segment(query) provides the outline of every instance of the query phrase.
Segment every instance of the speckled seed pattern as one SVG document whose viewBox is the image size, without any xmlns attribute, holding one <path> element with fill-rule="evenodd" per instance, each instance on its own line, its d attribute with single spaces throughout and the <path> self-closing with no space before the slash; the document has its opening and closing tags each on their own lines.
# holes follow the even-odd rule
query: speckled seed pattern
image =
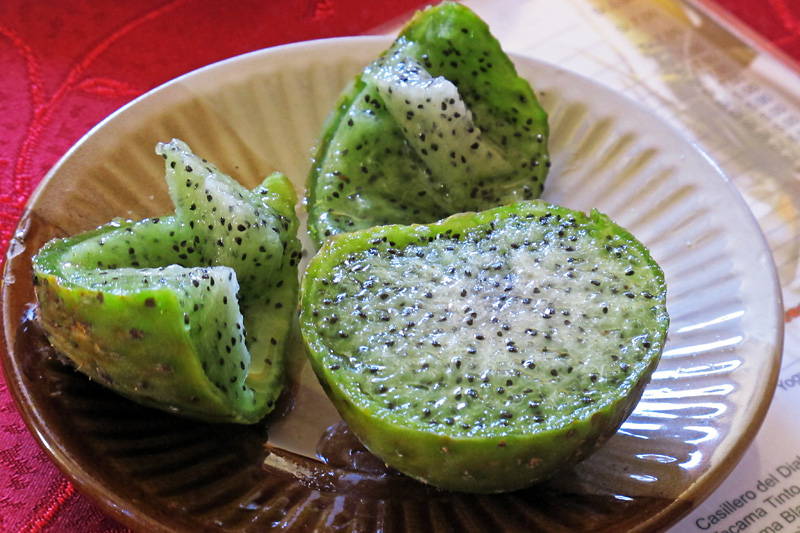
<svg viewBox="0 0 800 533">
<path fill-rule="evenodd" d="M 464 6 L 445 4 L 420 13 L 407 25 L 390 50 L 366 68 L 344 92 L 328 120 L 317 147 L 309 179 L 308 207 L 312 240 L 319 244 L 331 235 L 388 223 L 429 223 L 459 212 L 475 211 L 539 197 L 549 168 L 547 115 L 541 107 L 529 83 L 518 76 L 516 70 L 484 22 Z"/>
<path fill-rule="evenodd" d="M 52 340 L 82 370 L 135 399 L 144 393 L 151 404 L 165 397 L 162 407 L 174 412 L 188 411 L 202 419 L 207 404 L 209 418 L 255 422 L 273 407 L 283 383 L 283 362 L 297 295 L 297 267 L 300 257 L 300 245 L 296 235 L 298 222 L 293 210 L 297 197 L 286 177 L 278 174 L 268 177 L 262 185 L 250 191 L 190 150 L 184 142 L 159 143 L 156 151 L 165 159 L 167 181 L 176 214 L 137 221 L 113 221 L 94 231 L 48 243 L 34 259 L 34 268 L 44 324 Z M 150 380 L 148 387 L 139 386 L 154 372 L 182 372 L 177 390 L 162 390 L 170 381 Z M 141 359 L 143 353 L 153 355 L 155 362 Z M 138 381 L 130 377 L 138 374 L 145 377 Z M 112 328 L 124 316 L 127 321 Z"/>
<path fill-rule="evenodd" d="M 592 219 L 560 209 L 539 209 L 473 227 L 458 223 L 427 232 L 409 229 L 390 229 L 346 254 L 316 286 L 312 319 L 329 350 L 324 361 L 339 383 L 354 383 L 358 400 L 370 404 L 376 416 L 388 416 L 414 427 L 460 435 L 478 435 L 501 431 L 523 431 L 560 427 L 584 411 L 598 408 L 612 397 L 630 388 L 662 348 L 666 327 L 663 275 L 640 244 L 615 232 L 615 225 L 598 213 Z"/>
<path fill-rule="evenodd" d="M 196 346 L 201 365 L 208 379 L 233 402 L 243 401 L 254 403 L 253 390 L 244 383 L 250 363 L 250 355 L 245 346 L 245 330 L 238 304 L 239 288 L 233 269 L 224 266 L 187 268 L 172 265 L 165 267 L 140 269 L 125 267 L 112 270 L 96 270 L 84 273 L 83 277 L 86 288 L 97 292 L 97 299 L 103 299 L 105 294 L 125 294 L 162 289 L 168 289 L 175 294 L 190 336 Z M 148 342 L 150 329 L 155 323 L 128 329 L 130 342 Z M 157 312 L 159 303 L 156 297 L 145 298 L 141 305 L 154 311 L 154 319 L 158 318 Z"/>
<path fill-rule="evenodd" d="M 458 172 L 462 173 L 462 186 L 472 188 L 481 180 L 492 180 L 495 175 L 506 175 L 512 172 L 511 164 L 492 141 L 483 137 L 481 129 L 474 123 L 472 114 L 460 96 L 457 87 L 443 77 L 433 78 L 425 69 L 423 65 L 405 53 L 405 47 L 401 47 L 392 56 L 380 60 L 365 70 L 364 76 L 374 83 L 380 97 L 396 122 L 401 127 L 405 140 L 421 158 L 432 175 L 445 175 Z"/>
<path fill-rule="evenodd" d="M 155 150 L 166 159 L 166 175 L 177 216 L 191 220 L 190 225 L 201 237 L 199 245 L 204 252 L 207 263 L 226 265 L 234 269 L 241 288 L 239 302 L 248 334 L 246 341 L 252 356 L 249 371 L 257 381 L 265 375 L 281 373 L 283 356 L 293 310 L 296 306 L 297 268 L 302 254 L 297 236 L 297 222 L 294 212 L 294 191 L 282 175 L 276 174 L 251 191 L 220 171 L 215 165 L 195 155 L 187 145 L 178 139 L 168 144 L 160 143 Z M 279 381 L 276 374 L 267 379 Z M 280 188 L 288 188 L 281 197 Z M 267 403 L 272 404 L 275 398 L 269 398 Z"/>
<path fill-rule="evenodd" d="M 295 237 L 289 233 L 291 219 L 262 203 L 260 196 L 268 195 L 270 191 L 262 186 L 251 192 L 225 175 L 214 165 L 192 153 L 187 144 L 178 141 L 167 144 L 159 144 L 156 151 L 167 160 L 166 171 L 171 195 L 179 218 L 189 221 L 190 229 L 196 231 L 199 247 L 203 252 L 203 260 L 208 264 L 219 264 L 233 267 L 244 289 L 242 293 L 244 298 L 255 298 L 267 288 L 263 285 L 271 280 L 269 274 L 280 270 L 284 250 Z M 300 253 L 296 250 L 291 250 L 293 262 L 295 266 Z"/>
</svg>

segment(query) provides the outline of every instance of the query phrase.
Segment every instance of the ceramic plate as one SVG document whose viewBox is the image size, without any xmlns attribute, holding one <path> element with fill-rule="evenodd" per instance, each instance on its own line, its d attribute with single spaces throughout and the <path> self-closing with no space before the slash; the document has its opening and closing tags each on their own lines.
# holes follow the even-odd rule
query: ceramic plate
<svg viewBox="0 0 800 533">
<path fill-rule="evenodd" d="M 295 531 L 318 530 L 375 531 L 598 531 L 651 530 L 668 526 L 705 498 L 729 473 L 756 434 L 774 391 L 781 351 L 782 315 L 779 289 L 769 250 L 751 214 L 732 186 L 701 152 L 647 112 L 591 81 L 528 58 L 513 57 L 521 74 L 532 82 L 551 118 L 553 163 L 545 193 L 545 199 L 584 211 L 596 206 L 641 238 L 666 271 L 672 324 L 663 359 L 635 412 L 608 445 L 587 461 L 546 483 L 511 494 L 484 496 L 436 491 L 387 470 L 357 443 L 341 423 L 307 367 L 298 341 L 295 380 L 280 409 L 252 428 L 201 424 L 143 408 L 104 390 L 57 360 L 37 329 L 29 271 L 30 257 L 46 240 L 92 228 L 116 216 L 136 218 L 162 214 L 171 209 L 163 178 L 163 162 L 154 152 L 155 143 L 178 137 L 250 188 L 275 169 L 286 172 L 302 195 L 313 142 L 338 94 L 354 74 L 390 43 L 386 39 L 370 37 L 307 42 L 253 53 L 216 64 L 180 78 L 140 98 L 96 127 L 61 160 L 33 195 L 9 251 L 3 289 L 5 344 L 3 363 L 9 388 L 30 428 L 50 456 L 77 486 L 116 519 L 139 531 Z M 305 240 L 306 257 L 313 251 Z"/>
</svg>

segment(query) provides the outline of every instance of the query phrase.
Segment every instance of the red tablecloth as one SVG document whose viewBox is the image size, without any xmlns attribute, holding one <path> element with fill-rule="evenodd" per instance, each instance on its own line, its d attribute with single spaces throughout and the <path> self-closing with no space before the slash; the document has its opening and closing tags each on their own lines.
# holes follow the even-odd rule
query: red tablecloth
<svg viewBox="0 0 800 533">
<path fill-rule="evenodd" d="M 393 20 L 428 2 L 417 0 L 241 0 L 233 3 L 214 0 L 140 0 L 136 2 L 102 2 L 86 0 L 45 1 L 3 0 L 0 4 L 0 217 L 0 267 L 11 235 L 30 193 L 60 156 L 97 122 L 136 96 L 176 76 L 221 59 L 279 44 L 316 38 L 361 34 Z M 0 532 L 125 531 L 85 499 L 45 456 L 26 429 L 0 375 Z M 800 3 L 789 0 L 713 0 L 795 59 L 800 59 Z"/>
</svg>

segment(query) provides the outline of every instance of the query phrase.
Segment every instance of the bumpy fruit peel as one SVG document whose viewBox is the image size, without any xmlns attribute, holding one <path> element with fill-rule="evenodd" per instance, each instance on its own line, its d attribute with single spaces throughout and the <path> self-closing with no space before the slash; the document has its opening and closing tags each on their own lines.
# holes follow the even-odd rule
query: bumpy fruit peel
<svg viewBox="0 0 800 533">
<path fill-rule="evenodd" d="M 174 197 L 176 205 L 194 195 L 205 195 L 204 187 L 186 187 L 187 180 L 215 181 L 234 193 L 230 198 L 260 213 L 259 223 L 280 239 L 261 252 L 257 242 L 250 242 L 254 258 L 260 255 L 268 265 L 250 270 L 242 283 L 242 302 L 239 306 L 239 271 L 219 264 L 219 249 L 237 245 L 230 243 L 218 244 L 219 237 L 192 222 L 199 205 L 173 215 L 139 221 L 115 221 L 80 235 L 47 243 L 33 259 L 34 279 L 46 334 L 57 350 L 89 377 L 140 403 L 201 420 L 254 423 L 271 411 L 283 385 L 286 345 L 294 317 L 300 244 L 296 237 L 298 222 L 293 210 L 297 197 L 288 179 L 277 173 L 250 192 L 193 153 L 183 142 L 174 141 L 157 149 L 165 158 L 171 191 L 183 191 L 184 199 Z M 227 322 L 217 335 L 213 326 Z M 251 294 L 253 286 L 261 291 L 257 297 Z"/>
<path fill-rule="evenodd" d="M 307 183 L 307 203 L 310 237 L 318 245 L 334 234 L 390 223 L 428 223 L 459 212 L 481 210 L 518 201 L 539 198 L 550 162 L 547 147 L 549 131 L 546 113 L 538 103 L 529 82 L 519 77 L 513 64 L 492 35 L 487 25 L 469 9 L 457 3 L 446 2 L 414 14 L 390 49 L 358 75 L 342 93 L 322 129 Z M 401 90 L 403 99 L 386 99 L 391 86 Z M 464 106 L 471 116 L 454 116 L 454 109 Z M 463 146 L 459 150 L 452 148 L 452 139 L 457 137 Z M 427 133 L 421 124 L 431 124 L 440 122 Z M 407 110 L 400 109 L 406 99 L 410 104 Z M 474 131 L 466 123 L 474 121 Z"/>
</svg>

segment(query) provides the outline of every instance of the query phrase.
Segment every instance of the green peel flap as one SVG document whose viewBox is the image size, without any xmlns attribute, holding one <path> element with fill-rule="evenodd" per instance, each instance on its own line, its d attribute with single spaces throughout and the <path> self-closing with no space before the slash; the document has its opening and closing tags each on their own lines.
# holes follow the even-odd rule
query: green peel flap
<svg viewBox="0 0 800 533">
<path fill-rule="evenodd" d="M 294 206 L 297 198 L 288 180 L 279 173 L 269 177 L 258 187 L 249 191 L 211 164 L 193 154 L 183 142 L 158 145 L 157 152 L 165 157 L 169 189 L 177 210 L 174 215 L 137 221 L 114 221 L 91 232 L 47 243 L 33 259 L 34 278 L 44 327 L 54 347 L 89 377 L 143 404 L 203 420 L 254 423 L 271 410 L 283 386 L 286 346 L 292 322 L 297 290 L 297 264 L 300 252 Z"/>
<path fill-rule="evenodd" d="M 448 196 L 458 195 L 461 190 L 476 186 L 483 180 L 491 182 L 501 176 L 509 176 L 514 170 L 500 148 L 484 136 L 454 84 L 442 76 L 432 77 L 411 53 L 416 44 L 398 41 L 394 54 L 376 62 L 364 71 L 364 79 L 374 85 L 396 124 L 400 125 L 405 140 L 415 153 L 420 155 L 432 176 L 456 176 L 461 173 L 461 186 L 457 190 L 449 189 Z"/>
<path fill-rule="evenodd" d="M 448 1 L 415 14 L 389 50 L 365 68 L 344 91 L 322 130 L 308 179 L 309 233 L 317 245 L 333 235 L 384 224 L 429 223 L 459 212 L 478 211 L 540 196 L 549 165 L 547 117 L 528 82 L 519 77 L 513 65 L 483 21 L 465 6 Z"/>
</svg>

